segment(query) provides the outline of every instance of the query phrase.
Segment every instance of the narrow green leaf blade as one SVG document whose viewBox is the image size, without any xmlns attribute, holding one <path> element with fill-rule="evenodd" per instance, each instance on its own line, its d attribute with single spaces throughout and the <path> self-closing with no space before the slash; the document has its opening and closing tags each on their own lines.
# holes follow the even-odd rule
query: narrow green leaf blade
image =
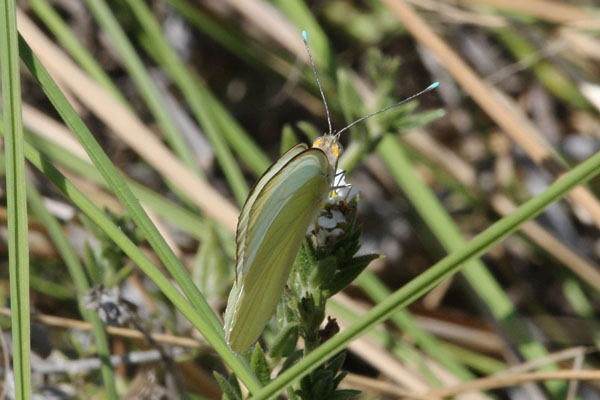
<svg viewBox="0 0 600 400">
<path fill-rule="evenodd" d="M 0 5 L 0 66 L 2 78 L 3 119 L 5 123 L 6 187 L 8 222 L 8 240 L 10 295 L 12 315 L 13 365 L 16 398 L 28 400 L 31 396 L 30 344 L 28 231 L 23 141 L 24 143 L 21 110 L 21 94 L 15 2 L 11 0 L 1 0 Z"/>
<path fill-rule="evenodd" d="M 277 378 L 255 395 L 253 399 L 268 399 L 273 398 L 280 392 L 324 363 L 332 353 L 339 351 L 345 348 L 351 340 L 363 334 L 372 327 L 388 318 L 396 309 L 405 307 L 442 281 L 460 270 L 464 263 L 474 257 L 479 256 L 519 228 L 520 225 L 538 215 L 551 203 L 563 197 L 576 186 L 584 183 L 600 172 L 600 154 L 599 152 L 564 175 L 547 188 L 544 192 L 526 202 L 511 214 L 501 219 L 473 239 L 459 250 L 453 252 L 398 290 L 375 307 L 371 311 L 359 318 L 357 322 L 326 342 L 309 354 L 305 358 L 282 373 Z"/>
</svg>

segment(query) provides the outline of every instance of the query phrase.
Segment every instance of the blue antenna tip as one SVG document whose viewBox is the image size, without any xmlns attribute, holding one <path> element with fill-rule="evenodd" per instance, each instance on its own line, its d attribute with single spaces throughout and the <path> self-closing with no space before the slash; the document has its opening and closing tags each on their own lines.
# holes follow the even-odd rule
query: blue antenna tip
<svg viewBox="0 0 600 400">
<path fill-rule="evenodd" d="M 440 84 L 439 82 L 435 82 L 433 83 L 427 88 L 428 90 L 437 88 Z"/>
<path fill-rule="evenodd" d="M 308 40 L 306 31 L 304 29 L 302 32 L 302 35 L 305 41 L 306 41 Z"/>
</svg>

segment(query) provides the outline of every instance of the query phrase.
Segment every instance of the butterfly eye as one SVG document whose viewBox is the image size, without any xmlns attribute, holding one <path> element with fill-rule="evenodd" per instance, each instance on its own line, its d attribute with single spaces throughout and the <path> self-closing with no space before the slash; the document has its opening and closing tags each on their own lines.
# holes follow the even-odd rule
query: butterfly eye
<svg viewBox="0 0 600 400">
<path fill-rule="evenodd" d="M 341 153 L 343 149 L 342 145 L 338 143 L 336 143 L 336 144 L 332 146 L 332 149 L 334 154 L 337 159 Z"/>
</svg>

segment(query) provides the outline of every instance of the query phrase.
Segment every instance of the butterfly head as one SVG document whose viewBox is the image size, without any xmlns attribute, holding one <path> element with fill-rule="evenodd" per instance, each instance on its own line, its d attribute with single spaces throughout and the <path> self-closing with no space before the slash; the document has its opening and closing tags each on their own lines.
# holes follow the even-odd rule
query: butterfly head
<svg viewBox="0 0 600 400">
<path fill-rule="evenodd" d="M 317 138 L 313 143 L 313 147 L 318 148 L 324 152 L 328 158 L 329 164 L 334 169 L 337 165 L 337 161 L 343 150 L 342 145 L 339 143 L 337 135 L 326 134 Z"/>
<path fill-rule="evenodd" d="M 323 136 L 319 137 L 314 141 L 313 146 L 322 150 L 327 155 L 330 166 L 335 169 L 337 166 L 337 160 L 342 151 L 342 147 L 338 140 L 341 133 L 349 129 L 355 125 L 371 117 L 403 104 L 439 86 L 439 82 L 435 82 L 425 89 L 416 94 L 409 97 L 397 103 L 391 105 L 380 110 L 364 116 L 356 120 L 342 129 L 335 132 L 332 129 L 332 125 L 329 110 L 312 55 L 308 42 L 308 37 L 306 31 L 303 31 L 302 34 L 304 42 L 309 58 L 324 105 L 329 129 Z"/>
</svg>

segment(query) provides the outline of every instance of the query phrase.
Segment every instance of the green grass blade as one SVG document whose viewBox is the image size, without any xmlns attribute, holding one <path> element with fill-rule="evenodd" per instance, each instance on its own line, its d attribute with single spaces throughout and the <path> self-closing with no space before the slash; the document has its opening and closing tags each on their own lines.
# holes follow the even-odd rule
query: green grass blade
<svg viewBox="0 0 600 400">
<path fill-rule="evenodd" d="M 207 341 L 248 387 L 251 392 L 256 392 L 261 386 L 245 361 L 231 352 L 225 341 L 222 333 L 215 330 L 210 321 L 182 295 L 160 271 L 124 233 L 72 184 L 60 172 L 29 144 L 25 144 L 25 154 L 30 162 L 43 173 L 85 214 L 105 232 L 123 251 L 157 286 L 160 290 L 189 321 L 197 328 Z"/>
<path fill-rule="evenodd" d="M 397 326 L 410 335 L 421 348 L 424 351 L 446 368 L 457 377 L 463 380 L 471 379 L 475 377 L 469 370 L 462 365 L 456 357 L 439 343 L 435 337 L 420 327 L 408 310 L 397 310 L 392 314 L 391 319 Z M 374 274 L 369 271 L 365 271 L 359 277 L 357 282 L 372 300 L 378 303 L 382 301 L 391 294 L 389 290 Z"/>
<path fill-rule="evenodd" d="M 571 278 L 566 278 L 562 283 L 562 290 L 565 298 L 577 315 L 589 322 L 590 324 L 597 323 L 595 309 L 592 303 L 588 298 L 582 286 L 578 280 Z M 594 343 L 596 347 L 600 346 L 600 331 L 596 328 L 592 334 Z"/>
<path fill-rule="evenodd" d="M 96 18 L 108 34 L 118 50 L 126 67 L 155 117 L 169 138 L 171 145 L 189 168 L 200 174 L 200 170 L 182 136 L 176 128 L 161 98 L 159 91 L 144 67 L 139 57 L 128 40 L 112 13 L 103 0 L 94 0 L 87 2 Z M 240 204 L 244 201 L 248 191 L 248 186 L 240 169 L 229 149 L 212 115 L 212 111 L 201 98 L 197 96 L 190 98 L 188 88 L 193 86 L 192 81 L 188 76 L 180 86 L 183 90 L 198 119 L 201 121 L 217 157 L 219 163 L 236 198 Z M 179 73 L 186 70 L 160 32 L 160 27 L 156 24 L 154 29 L 147 29 L 149 22 L 155 19 L 149 11 L 139 20 L 146 31 L 155 35 L 149 37 L 152 44 L 152 49 L 158 52 L 158 59 L 167 61 L 167 67 L 174 68 Z M 146 7 L 138 3 L 138 7 L 134 11 Z"/>
<path fill-rule="evenodd" d="M 159 216 L 172 222 L 198 240 L 202 240 L 203 236 L 205 222 L 202 218 L 193 212 L 173 202 L 162 195 L 131 179 L 125 178 L 127 184 L 138 199 L 147 205 Z M 26 142 L 30 144 L 37 150 L 53 161 L 67 168 L 105 188 L 110 188 L 102 176 L 90 163 L 73 154 L 67 149 L 58 145 L 53 142 L 26 129 L 25 134 Z M 0 123 L 0 131 L 2 128 Z"/>
<path fill-rule="evenodd" d="M 250 136 L 228 112 L 213 94 L 198 83 L 200 91 L 204 91 L 205 101 L 214 113 L 218 123 L 222 130 L 222 132 L 229 144 L 239 156 L 248 166 L 257 177 L 263 174 L 272 162 L 261 147 L 256 144 Z"/>
<path fill-rule="evenodd" d="M 440 387 L 441 383 L 439 379 L 426 364 L 425 358 L 421 352 L 412 345 L 382 327 L 378 327 L 369 331 L 366 335 L 370 341 L 389 351 L 408 368 L 415 371 L 433 387 Z M 355 310 L 346 307 L 334 298 L 327 302 L 327 309 L 348 324 L 352 324 L 356 322 L 360 316 Z M 382 371 L 383 375 L 386 372 Z"/>
<path fill-rule="evenodd" d="M 459 250 L 451 253 L 377 305 L 369 312 L 359 318 L 358 322 L 350 326 L 339 334 L 330 339 L 281 375 L 255 395 L 253 399 L 262 399 L 273 398 L 284 389 L 309 373 L 323 363 L 333 354 L 345 348 L 351 340 L 363 334 L 372 327 L 388 318 L 396 309 L 405 307 L 444 280 L 460 270 L 464 263 L 474 257 L 479 256 L 519 228 L 520 225 L 540 214 L 548 205 L 564 196 L 576 186 L 584 183 L 600 172 L 600 154 L 599 152 L 564 175 L 547 188 L 544 192 L 528 201 L 519 207 L 511 214 L 501 219 L 473 239 Z"/>
<path fill-rule="evenodd" d="M 57 38 L 62 45 L 87 73 L 100 85 L 116 98 L 120 100 L 124 106 L 129 107 L 124 98 L 108 75 L 104 71 L 100 65 L 80 42 L 54 9 L 50 6 L 46 0 L 33 0 L 31 3 L 33 9 L 41 19 Z M 186 197 L 177 188 L 172 186 L 170 182 L 166 182 L 176 195 L 187 201 Z M 197 175 L 202 175 L 200 170 L 196 169 Z"/>
<path fill-rule="evenodd" d="M 61 17 L 46 0 L 30 0 L 29 3 L 32 9 L 74 59 L 95 81 L 105 88 L 116 98 L 120 100 L 123 104 L 127 104 L 121 93 L 104 70 L 85 47 L 80 42 L 76 36 L 66 24 Z"/>
<path fill-rule="evenodd" d="M 3 117 L 6 128 L 5 143 L 6 165 L 6 189 L 8 220 L 8 235 L 9 269 L 13 354 L 13 364 L 15 395 L 17 399 L 29 399 L 31 395 L 30 346 L 30 327 L 28 231 L 24 156 L 23 145 L 24 141 L 21 111 L 21 96 L 18 41 L 15 4 L 14 0 L 1 0 L 0 5 L 0 64 L 2 83 Z"/>
<path fill-rule="evenodd" d="M 243 204 L 248 191 L 248 186 L 227 146 L 226 139 L 231 143 L 236 151 L 252 169 L 256 173 L 260 174 L 272 163 L 218 102 L 208 89 L 179 58 L 166 39 L 160 25 L 146 4 L 140 0 L 127 1 L 128 5 L 133 11 L 153 47 L 148 50 L 169 74 L 186 99 L 197 121 L 202 125 L 236 197 L 239 204 Z"/>
<path fill-rule="evenodd" d="M 326 67 L 325 74 L 321 73 L 321 75 L 333 76 L 336 68 L 334 64 L 336 58 L 331 49 L 329 41 L 325 32 L 320 26 L 311 10 L 303 0 L 274 0 L 273 3 L 285 14 L 287 18 L 295 24 L 299 31 L 306 31 L 308 35 L 311 50 L 314 54 L 315 61 Z"/>
<path fill-rule="evenodd" d="M 95 165 L 142 232 L 169 272 L 180 286 L 194 307 L 211 328 L 202 330 L 203 335 L 216 335 L 221 337 L 224 343 L 223 331 L 219 320 L 190 278 L 185 268 L 177 258 L 144 211 L 130 189 L 81 119 L 74 110 L 25 41 L 19 36 L 20 51 L 21 57 L 24 62 L 66 124 L 73 131 Z M 257 381 L 250 380 L 244 381 L 251 391 L 255 391 L 260 386 Z M 241 370 L 245 378 L 248 378 L 248 374 Z M 227 352 L 221 356 L 228 356 Z"/>
<path fill-rule="evenodd" d="M 197 28 L 213 39 L 225 48 L 245 62 L 260 69 L 264 69 L 266 64 L 265 60 L 272 56 L 261 44 L 256 42 L 249 38 L 249 35 L 234 24 L 227 25 L 224 21 L 218 20 L 211 16 L 205 14 L 194 4 L 186 0 L 164 0 L 164 2 L 174 8 L 184 18 Z"/>
<path fill-rule="evenodd" d="M 550 61 L 541 59 L 531 64 L 532 58 L 540 56 L 539 49 L 527 40 L 525 35 L 511 27 L 494 29 L 496 38 L 512 53 L 519 63 L 526 65 L 531 63 L 530 68 L 535 75 L 538 81 L 551 93 L 558 98 L 576 108 L 587 110 L 591 109 L 590 103 L 586 99 L 581 93 L 573 81 Z"/>
<path fill-rule="evenodd" d="M 33 185 L 29 184 L 27 188 L 27 194 L 32 212 L 42 223 L 55 246 L 62 258 L 77 289 L 77 299 L 80 311 L 84 319 L 91 323 L 97 351 L 101 362 L 101 373 L 104 384 L 104 389 L 109 399 L 118 399 L 112 366 L 109 361 L 110 357 L 110 352 L 106 333 L 102 323 L 97 314 L 88 310 L 80 303 L 83 296 L 90 288 L 84 269 L 67 239 L 60 223 L 49 212 L 43 203 L 41 196 Z"/>
<path fill-rule="evenodd" d="M 75 134 L 98 170 L 142 231 L 154 250 L 194 305 L 205 317 L 217 331 L 222 329 L 219 321 L 197 289 L 190 280 L 186 270 L 174 254 L 144 211 L 135 197 L 118 172 L 86 126 L 77 114 L 24 40 L 20 40 L 21 57 L 52 103 L 67 125 Z"/>
<path fill-rule="evenodd" d="M 510 367 L 506 363 L 490 356 L 459 346 L 446 342 L 442 344 L 446 349 L 448 351 L 456 355 L 455 356 L 460 358 L 463 363 L 479 373 L 481 375 L 490 375 L 498 373 L 505 370 Z"/>
<path fill-rule="evenodd" d="M 400 186 L 409 198 L 414 206 L 445 249 L 450 253 L 463 247 L 466 243 L 458 227 L 445 210 L 429 187 L 419 178 L 398 138 L 388 134 L 382 141 L 378 149 L 378 153 Z M 526 326 L 519 326 L 521 320 L 512 318 L 516 312 L 515 307 L 499 284 L 480 260 L 472 259 L 465 264 L 461 271 L 473 289 L 483 301 L 500 324 L 511 323 L 511 332 L 519 332 L 517 337 L 513 338 L 526 359 L 535 359 L 547 355 L 546 348 L 527 334 L 528 330 Z M 557 391 L 559 385 L 554 381 L 550 386 Z"/>
<path fill-rule="evenodd" d="M 115 17 L 106 3 L 102 0 L 89 0 L 85 2 L 95 18 L 109 37 L 116 50 L 119 54 L 125 67 L 151 112 L 162 129 L 168 142 L 175 152 L 190 169 L 198 173 L 200 169 L 188 145 L 185 141 L 182 134 L 169 114 L 159 91 L 132 45 L 129 41 Z"/>
</svg>

